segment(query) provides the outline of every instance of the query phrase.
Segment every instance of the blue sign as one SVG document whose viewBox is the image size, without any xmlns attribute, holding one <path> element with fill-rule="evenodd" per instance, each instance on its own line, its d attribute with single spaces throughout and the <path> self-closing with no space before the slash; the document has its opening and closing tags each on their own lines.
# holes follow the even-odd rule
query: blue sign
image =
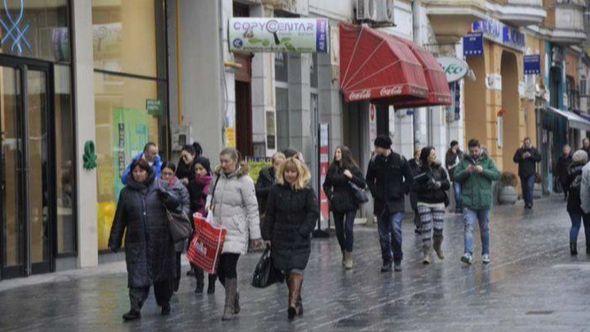
<svg viewBox="0 0 590 332">
<path fill-rule="evenodd" d="M 526 55 L 523 57 L 524 63 L 524 74 L 527 75 L 536 74 L 540 74 L 541 72 L 540 67 L 541 69 L 540 61 L 540 57 L 539 53 L 534 55 Z"/>
<path fill-rule="evenodd" d="M 472 56 L 478 56 L 483 54 L 483 37 L 481 32 L 476 33 L 472 33 L 467 35 L 463 37 L 463 53 L 465 57 Z"/>
<path fill-rule="evenodd" d="M 526 40 L 525 35 L 517 29 L 507 26 L 499 21 L 495 20 L 480 20 L 472 23 L 472 32 L 481 32 L 485 38 L 495 42 L 521 51 L 525 49 Z"/>
</svg>

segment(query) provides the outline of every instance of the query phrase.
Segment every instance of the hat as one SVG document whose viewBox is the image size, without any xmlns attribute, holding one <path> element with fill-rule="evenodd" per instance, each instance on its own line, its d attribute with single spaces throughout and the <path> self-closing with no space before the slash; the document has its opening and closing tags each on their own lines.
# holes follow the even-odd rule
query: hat
<svg viewBox="0 0 590 332">
<path fill-rule="evenodd" d="M 374 142 L 374 146 L 386 149 L 390 149 L 392 144 L 390 137 L 383 135 L 377 137 Z"/>
</svg>

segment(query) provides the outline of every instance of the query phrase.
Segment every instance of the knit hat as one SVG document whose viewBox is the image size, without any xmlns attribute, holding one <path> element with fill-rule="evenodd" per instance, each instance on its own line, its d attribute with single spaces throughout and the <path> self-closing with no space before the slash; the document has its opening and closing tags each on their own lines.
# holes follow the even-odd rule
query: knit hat
<svg viewBox="0 0 590 332">
<path fill-rule="evenodd" d="M 572 159 L 572 161 L 578 163 L 583 163 L 585 164 L 588 160 L 588 155 L 586 151 L 582 150 L 578 150 L 573 154 Z"/>
<path fill-rule="evenodd" d="M 386 149 L 390 149 L 392 144 L 392 142 L 389 136 L 381 135 L 376 138 L 374 142 L 374 146 Z"/>
</svg>

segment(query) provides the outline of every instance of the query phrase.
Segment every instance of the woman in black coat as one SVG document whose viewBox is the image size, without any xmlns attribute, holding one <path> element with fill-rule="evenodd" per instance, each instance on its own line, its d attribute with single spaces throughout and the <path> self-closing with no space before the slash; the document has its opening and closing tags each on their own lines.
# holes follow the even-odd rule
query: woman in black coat
<svg viewBox="0 0 590 332">
<path fill-rule="evenodd" d="M 343 256 L 342 263 L 346 269 L 351 269 L 353 265 L 352 253 L 353 247 L 353 228 L 355 216 L 359 206 L 356 201 L 353 189 L 351 183 L 362 189 L 366 188 L 366 184 L 361 171 L 354 160 L 348 147 L 341 146 L 336 149 L 333 161 L 330 166 L 324 183 L 323 184 L 323 189 L 329 200 L 331 210 L 333 214 L 336 230 L 337 237 Z"/>
<path fill-rule="evenodd" d="M 423 251 L 423 264 L 430 264 L 431 246 L 432 245 L 439 259 L 444 259 L 442 248 L 444 217 L 445 209 L 448 204 L 448 198 L 446 192 L 450 187 L 450 183 L 446 171 L 437 160 L 436 150 L 432 147 L 426 147 L 421 150 L 419 172 L 415 175 L 413 183 L 413 191 L 415 191 L 417 196 L 417 207 L 421 222 L 421 228 Z"/>
<path fill-rule="evenodd" d="M 168 315 L 170 311 L 170 299 L 172 292 L 171 286 L 175 277 L 175 249 L 169 230 L 164 204 L 168 206 L 179 206 L 177 202 L 164 191 L 159 190 L 154 171 L 144 159 L 138 159 L 131 167 L 132 175 L 129 179 L 125 188 L 121 191 L 109 239 L 109 248 L 115 252 L 120 250 L 124 236 L 126 262 L 128 274 L 128 285 L 131 310 L 122 316 L 124 320 L 135 320 L 141 317 L 140 310 L 149 293 L 149 289 L 153 285 L 157 303 L 161 306 L 161 315 Z"/>
<path fill-rule="evenodd" d="M 577 150 L 572 157 L 572 162 L 569 167 L 568 176 L 566 183 L 569 192 L 567 200 L 567 211 L 570 217 L 572 225 L 570 229 L 570 252 L 572 256 L 577 255 L 577 246 L 578 236 L 582 223 L 584 226 L 585 238 L 587 246 L 587 252 L 589 252 L 590 236 L 590 215 L 583 212 L 581 205 L 580 192 L 581 186 L 582 170 L 588 161 L 588 154 L 583 150 Z"/>
<path fill-rule="evenodd" d="M 198 142 L 195 142 L 191 145 L 186 145 L 183 147 L 175 174 L 178 179 L 187 187 L 189 183 L 194 177 L 192 170 L 194 160 L 202 155 L 202 148 Z"/>
<path fill-rule="evenodd" d="M 314 191 L 308 185 L 311 177 L 309 171 L 305 165 L 297 159 L 289 158 L 281 167 L 277 175 L 277 182 L 270 191 L 267 206 L 266 216 L 261 228 L 263 239 L 271 242 L 271 255 L 275 267 L 287 274 L 287 283 L 289 291 L 288 310 L 288 316 L 290 320 L 303 313 L 301 294 L 301 289 L 303 281 L 303 272 L 307 265 L 311 249 L 311 234 L 319 216 L 319 209 Z"/>
</svg>

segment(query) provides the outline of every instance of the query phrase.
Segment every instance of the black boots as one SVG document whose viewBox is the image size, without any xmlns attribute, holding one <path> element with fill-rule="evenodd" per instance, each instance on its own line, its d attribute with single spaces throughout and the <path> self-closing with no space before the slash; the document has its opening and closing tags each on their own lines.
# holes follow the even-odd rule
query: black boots
<svg viewBox="0 0 590 332">
<path fill-rule="evenodd" d="M 577 249 L 577 243 L 575 242 L 570 242 L 570 252 L 572 256 L 574 256 L 578 254 Z M 588 249 L 587 250 L 588 252 Z"/>
<path fill-rule="evenodd" d="M 171 310 L 170 305 L 171 304 L 167 303 L 163 305 L 162 304 L 161 311 L 161 315 L 165 316 L 169 315 Z"/>
<path fill-rule="evenodd" d="M 289 291 L 288 308 L 288 319 L 293 320 L 296 316 L 300 316 L 303 314 L 303 310 L 301 296 L 301 292 L 303 279 L 303 275 L 294 273 L 289 275 L 287 283 Z"/>
<path fill-rule="evenodd" d="M 132 309 L 128 312 L 126 313 L 121 317 L 125 320 L 123 321 L 131 321 L 136 320 L 141 318 L 141 316 L 140 312 L 134 309 Z"/>
</svg>

